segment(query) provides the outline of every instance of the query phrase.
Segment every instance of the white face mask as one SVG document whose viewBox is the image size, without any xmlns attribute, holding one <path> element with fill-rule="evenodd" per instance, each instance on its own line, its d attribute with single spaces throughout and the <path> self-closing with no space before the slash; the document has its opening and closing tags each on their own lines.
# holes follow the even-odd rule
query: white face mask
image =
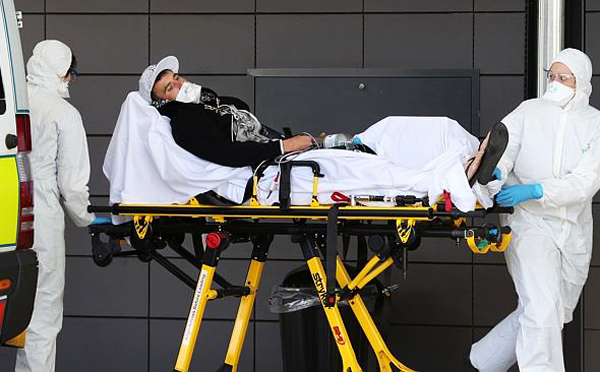
<svg viewBox="0 0 600 372">
<path fill-rule="evenodd" d="M 186 80 L 182 85 L 175 100 L 179 102 L 186 103 L 199 103 L 201 96 L 201 86 L 197 84 L 192 83 Z"/>
<path fill-rule="evenodd" d="M 68 98 L 70 97 L 68 88 L 69 86 L 69 82 L 61 78 L 61 79 L 57 88 L 57 91 L 60 97 L 64 98 Z"/>
<path fill-rule="evenodd" d="M 568 104 L 570 100 L 574 97 L 575 93 L 575 89 L 569 87 L 563 84 L 556 81 L 552 81 L 548 86 L 545 93 L 542 98 L 550 101 L 562 107 Z"/>
</svg>

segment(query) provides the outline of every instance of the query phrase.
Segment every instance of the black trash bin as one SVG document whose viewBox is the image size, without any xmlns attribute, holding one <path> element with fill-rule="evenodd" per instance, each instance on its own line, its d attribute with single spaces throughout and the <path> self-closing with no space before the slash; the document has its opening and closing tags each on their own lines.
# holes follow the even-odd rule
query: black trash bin
<svg viewBox="0 0 600 372">
<path fill-rule="evenodd" d="M 271 295 L 270 306 L 271 311 L 279 314 L 279 319 L 283 365 L 283 372 L 341 372 L 343 367 L 340 355 L 315 289 L 308 267 L 304 265 L 287 274 L 281 286 L 274 287 Z M 375 357 L 371 349 L 367 339 L 351 309 L 346 302 L 342 302 L 338 305 L 358 361 L 362 368 L 366 371 L 370 361 L 374 361 Z M 384 301 L 390 301 L 381 293 L 382 285 L 374 280 L 361 291 L 361 295 L 367 307 L 375 319 L 379 318 Z M 355 270 L 348 268 L 351 275 Z"/>
</svg>

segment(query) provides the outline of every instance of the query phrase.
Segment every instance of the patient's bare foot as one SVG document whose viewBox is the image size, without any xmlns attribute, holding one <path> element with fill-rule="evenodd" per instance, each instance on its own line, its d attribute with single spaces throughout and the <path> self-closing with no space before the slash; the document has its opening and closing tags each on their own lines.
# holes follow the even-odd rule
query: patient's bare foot
<svg viewBox="0 0 600 372">
<path fill-rule="evenodd" d="M 478 149 L 469 159 L 465 165 L 465 169 L 468 181 L 470 181 L 476 173 L 481 163 L 481 161 L 487 147 L 489 139 L 489 132 L 485 139 L 483 140 Z"/>
</svg>

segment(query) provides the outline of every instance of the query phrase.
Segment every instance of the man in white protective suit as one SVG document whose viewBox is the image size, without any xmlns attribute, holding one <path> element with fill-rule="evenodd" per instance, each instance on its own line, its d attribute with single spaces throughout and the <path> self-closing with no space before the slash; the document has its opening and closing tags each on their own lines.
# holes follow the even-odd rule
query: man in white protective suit
<svg viewBox="0 0 600 372">
<path fill-rule="evenodd" d="M 513 230 L 512 241 L 504 256 L 519 298 L 517 308 L 471 348 L 470 361 L 480 372 L 504 372 L 517 362 L 521 372 L 565 372 L 561 334 L 564 324 L 570 322 L 588 274 L 592 250 L 592 199 L 600 187 L 600 111 L 590 106 L 592 67 L 590 59 L 579 50 L 565 49 L 556 56 L 548 72 L 549 86 L 542 98 L 525 101 L 502 121 L 509 130 L 509 144 L 497 167 L 507 183 L 496 199 L 500 205 L 515 206 L 515 214 L 506 217 L 506 222 Z"/>
<path fill-rule="evenodd" d="M 85 133 L 79 112 L 63 98 L 69 98 L 68 83 L 74 78 L 76 61 L 69 47 L 57 40 L 46 40 L 37 44 L 27 64 L 27 85 L 31 119 L 32 149 L 30 156 L 34 188 L 34 249 L 39 259 L 39 275 L 32 319 L 27 330 L 25 347 L 17 352 L 15 371 L 53 372 L 55 368 L 56 338 L 62 326 L 64 281 L 65 269 L 64 214 L 59 201 L 60 196 L 74 223 L 80 227 L 96 223 L 105 223 L 110 221 L 87 212 L 89 201 L 88 184 L 90 173 L 89 157 Z"/>
</svg>

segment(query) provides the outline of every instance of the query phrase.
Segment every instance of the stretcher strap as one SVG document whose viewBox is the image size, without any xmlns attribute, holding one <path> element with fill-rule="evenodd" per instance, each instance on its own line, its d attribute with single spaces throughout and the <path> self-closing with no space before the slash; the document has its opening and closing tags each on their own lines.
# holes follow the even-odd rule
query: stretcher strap
<svg viewBox="0 0 600 372">
<path fill-rule="evenodd" d="M 335 204 L 328 210 L 327 225 L 327 236 L 326 259 L 327 292 L 327 305 L 325 306 L 331 307 L 335 306 L 336 298 L 335 290 L 336 276 L 336 266 L 337 246 L 338 224 L 338 215 L 340 204 Z"/>
<path fill-rule="evenodd" d="M 283 210 L 289 210 L 291 205 L 291 176 L 292 162 L 282 163 L 280 167 L 281 173 L 280 177 L 279 194 L 280 208 Z"/>
</svg>

